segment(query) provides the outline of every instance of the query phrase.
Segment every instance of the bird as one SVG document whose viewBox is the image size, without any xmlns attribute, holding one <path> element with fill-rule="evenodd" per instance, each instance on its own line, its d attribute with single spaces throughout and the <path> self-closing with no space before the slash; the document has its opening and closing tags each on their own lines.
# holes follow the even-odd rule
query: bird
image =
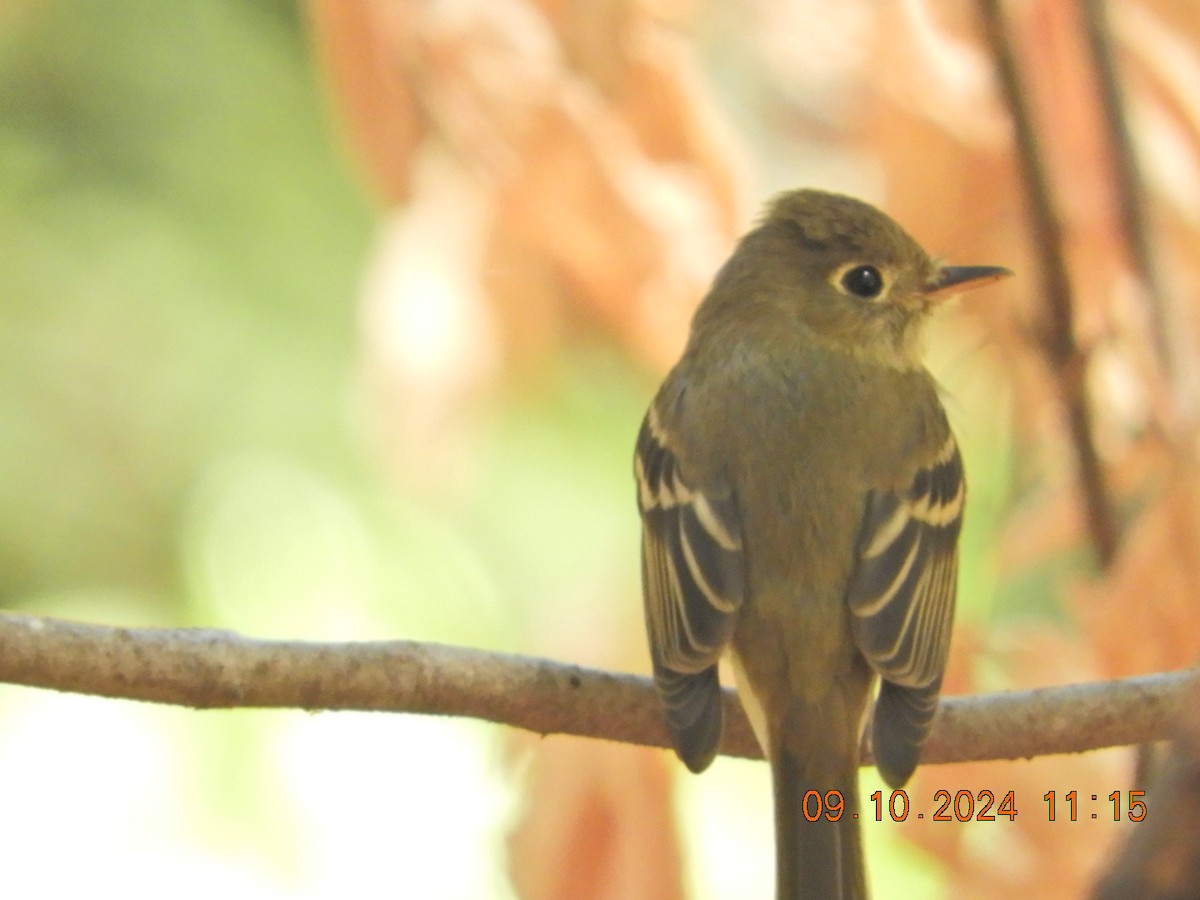
<svg viewBox="0 0 1200 900">
<path fill-rule="evenodd" d="M 866 898 L 867 888 L 857 816 L 860 748 L 867 733 L 878 770 L 889 786 L 901 787 L 913 773 L 934 718 L 947 660 L 956 589 L 957 547 L 966 497 L 962 459 L 934 378 L 923 364 L 923 325 L 943 299 L 1013 274 L 998 266 L 951 266 L 931 257 L 887 214 L 854 197 L 803 188 L 778 195 L 718 272 L 694 314 L 685 349 L 653 398 L 639 431 L 633 460 L 642 533 L 642 597 L 654 679 L 675 753 L 693 773 L 707 769 L 717 753 L 724 724 L 718 662 L 728 656 L 740 700 L 771 769 L 774 803 L 777 898 Z"/>
</svg>

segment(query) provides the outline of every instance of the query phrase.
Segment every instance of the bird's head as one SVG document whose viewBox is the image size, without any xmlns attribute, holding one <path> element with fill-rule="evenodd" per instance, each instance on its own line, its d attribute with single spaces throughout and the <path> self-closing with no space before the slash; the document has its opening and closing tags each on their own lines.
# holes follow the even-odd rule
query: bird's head
<svg viewBox="0 0 1200 900">
<path fill-rule="evenodd" d="M 867 203 L 842 195 L 813 190 L 797 190 L 780 195 L 769 206 L 761 224 L 744 239 L 719 280 L 713 298 L 724 308 L 747 303 L 802 323 L 819 338 L 854 354 L 904 369 L 920 365 L 920 331 L 929 311 L 945 299 L 1012 274 L 1007 269 L 989 266 L 947 266 L 929 256 L 895 221 Z"/>
</svg>

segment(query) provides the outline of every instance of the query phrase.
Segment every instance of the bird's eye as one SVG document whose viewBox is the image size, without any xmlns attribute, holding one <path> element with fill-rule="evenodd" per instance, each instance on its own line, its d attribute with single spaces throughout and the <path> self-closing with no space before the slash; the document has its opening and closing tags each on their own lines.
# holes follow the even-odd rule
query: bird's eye
<svg viewBox="0 0 1200 900">
<path fill-rule="evenodd" d="M 877 297 L 881 292 L 884 286 L 884 280 L 882 275 L 876 267 L 869 265 L 859 265 L 847 270 L 841 278 L 841 285 L 850 294 L 866 299 Z"/>
</svg>

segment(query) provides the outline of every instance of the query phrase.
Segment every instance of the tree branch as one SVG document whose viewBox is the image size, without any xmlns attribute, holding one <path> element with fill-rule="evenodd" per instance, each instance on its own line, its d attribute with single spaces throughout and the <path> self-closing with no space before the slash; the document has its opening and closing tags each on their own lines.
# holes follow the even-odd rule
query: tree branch
<svg viewBox="0 0 1200 900">
<path fill-rule="evenodd" d="M 544 734 L 560 733 L 661 747 L 669 746 L 657 697 L 649 678 L 601 671 L 534 658 L 445 645 L 407 641 L 336 643 L 255 640 L 225 631 L 193 629 L 134 629 L 79 623 L 15 613 L 0 613 L 0 682 L 88 694 L 202 708 L 297 708 L 311 710 L 371 710 L 472 717 Z M 929 763 L 1022 758 L 1166 739 L 1198 674 L 1188 670 L 1108 682 L 972 697 L 944 698 L 922 761 Z M 733 691 L 727 691 L 727 724 L 722 753 L 760 759 L 761 755 Z"/>
<path fill-rule="evenodd" d="M 1109 868 L 1091 896 L 1096 900 L 1122 900 L 1133 896 L 1144 900 L 1177 900 L 1196 896 L 1200 880 L 1200 846 L 1195 838 L 1195 827 L 1200 811 L 1200 703 L 1200 693 L 1193 691 L 1170 758 L 1154 783 L 1137 783 L 1136 788 L 1150 787 L 1146 799 L 1152 810 L 1143 823 L 1127 831 L 1124 846 L 1112 859 Z M 1125 809 L 1128 815 L 1135 797 L 1127 795 Z"/>
<path fill-rule="evenodd" d="M 1024 181 L 1033 231 L 1033 245 L 1047 318 L 1040 344 L 1043 353 L 1057 381 L 1076 458 L 1080 485 L 1091 541 L 1101 568 L 1108 569 L 1115 556 L 1119 541 L 1118 524 L 1093 435 L 1091 410 L 1086 388 L 1086 359 L 1075 338 L 1073 292 L 1065 261 L 1063 228 L 1054 203 L 1046 170 L 1000 0 L 978 0 L 986 38 L 996 66 L 1001 91 L 1012 120 L 1020 173 Z"/>
<path fill-rule="evenodd" d="M 1164 293 L 1150 238 L 1149 215 L 1135 144 L 1129 127 L 1108 18 L 1107 0 L 1090 0 L 1079 4 L 1079 13 L 1082 19 L 1102 110 L 1113 170 L 1113 182 L 1117 196 L 1122 236 L 1129 252 L 1133 269 L 1146 291 L 1149 329 L 1158 365 L 1167 384 L 1175 384 L 1177 370 Z"/>
</svg>

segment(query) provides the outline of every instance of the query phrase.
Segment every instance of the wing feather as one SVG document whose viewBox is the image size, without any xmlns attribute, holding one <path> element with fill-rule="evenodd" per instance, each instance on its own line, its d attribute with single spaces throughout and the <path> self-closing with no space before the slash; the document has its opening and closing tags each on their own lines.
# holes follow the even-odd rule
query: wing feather
<svg viewBox="0 0 1200 900">
<path fill-rule="evenodd" d="M 643 595 L 656 685 L 666 708 L 668 726 L 678 755 L 694 772 L 706 768 L 717 751 L 723 725 L 722 701 L 716 665 L 731 636 L 735 617 L 746 592 L 740 521 L 733 489 L 718 479 L 695 480 L 681 462 L 675 439 L 661 423 L 653 405 L 642 425 L 635 454 L 635 472 L 643 530 Z"/>
<path fill-rule="evenodd" d="M 874 713 L 872 739 L 880 771 L 893 787 L 905 783 L 913 770 L 935 714 L 949 646 L 956 587 L 957 545 L 965 499 L 965 483 L 960 453 L 950 433 L 939 450 L 918 472 L 906 491 L 872 491 L 868 496 L 858 544 L 858 563 L 847 594 L 857 645 L 883 681 Z"/>
</svg>

